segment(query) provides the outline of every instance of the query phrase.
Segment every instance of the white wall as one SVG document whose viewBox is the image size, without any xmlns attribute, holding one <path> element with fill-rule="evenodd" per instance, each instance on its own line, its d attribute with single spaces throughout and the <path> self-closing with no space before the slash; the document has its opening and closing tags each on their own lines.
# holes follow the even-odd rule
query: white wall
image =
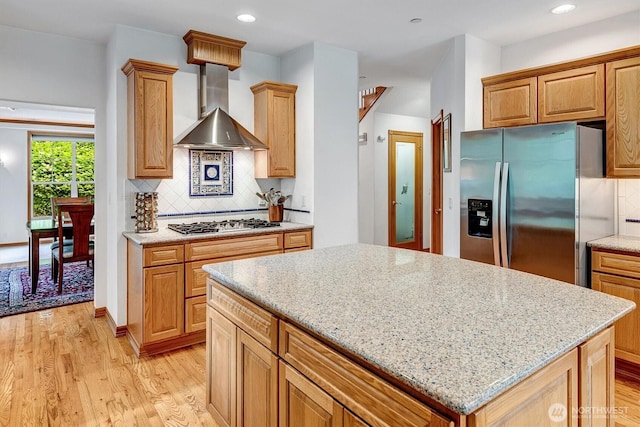
<svg viewBox="0 0 640 427">
<path fill-rule="evenodd" d="M 107 262 L 105 241 L 107 233 L 106 216 L 107 193 L 105 152 L 107 152 L 105 134 L 106 95 L 105 90 L 105 46 L 97 43 L 66 37 L 0 26 L 0 40 L 7 42 L 0 43 L 0 57 L 2 61 L 0 68 L 0 94 L 3 99 L 43 104 L 81 107 L 95 109 L 95 139 L 96 161 L 95 171 L 96 187 L 96 249 L 94 307 L 102 307 L 106 305 L 106 296 L 107 282 L 106 278 Z M 26 202 L 22 194 L 22 201 L 16 205 L 23 205 L 25 215 L 21 220 L 26 221 Z M 26 184 L 26 164 L 23 172 Z"/>
<path fill-rule="evenodd" d="M 640 44 L 640 11 L 636 11 L 593 23 L 547 35 L 519 43 L 502 47 L 502 60 L 500 73 L 526 68 L 567 61 Z"/>
<path fill-rule="evenodd" d="M 367 134 L 367 140 L 358 143 L 358 241 L 361 243 L 373 244 L 375 240 L 374 236 L 375 230 L 375 220 L 376 214 L 374 205 L 376 192 L 375 181 L 375 146 L 377 137 L 374 126 L 375 122 L 375 115 L 374 111 L 370 111 L 359 123 L 359 135 Z M 378 103 L 382 102 L 381 98 Z"/>
<path fill-rule="evenodd" d="M 388 209 L 389 205 L 388 194 L 388 149 L 389 145 L 388 131 L 393 130 L 423 133 L 423 243 L 423 248 L 429 247 L 430 237 L 430 215 L 431 161 L 430 142 L 431 138 L 430 119 L 423 117 L 415 117 L 375 112 L 373 116 L 373 133 L 369 136 L 368 151 L 373 152 L 373 174 L 365 178 L 373 181 L 373 200 L 366 203 L 372 205 L 374 214 L 373 223 L 373 244 L 388 245 Z M 378 141 L 378 136 L 383 137 L 384 141 Z"/>
<path fill-rule="evenodd" d="M 358 190 L 357 185 L 358 173 L 357 169 L 358 125 L 358 61 L 357 52 L 318 43 L 314 43 L 314 175 L 314 247 L 324 247 L 357 242 L 358 233 L 357 210 Z"/>
</svg>

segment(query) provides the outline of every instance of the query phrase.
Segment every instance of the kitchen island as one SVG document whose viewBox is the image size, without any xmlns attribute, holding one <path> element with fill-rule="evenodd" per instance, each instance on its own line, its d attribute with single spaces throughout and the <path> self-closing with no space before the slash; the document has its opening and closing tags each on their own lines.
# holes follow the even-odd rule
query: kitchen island
<svg viewBox="0 0 640 427">
<path fill-rule="evenodd" d="M 207 407 L 221 425 L 305 425 L 312 416 L 323 425 L 375 425 L 488 426 L 510 421 L 516 426 L 534 420 L 535 425 L 577 425 L 578 416 L 592 411 L 606 417 L 613 405 L 613 322 L 635 309 L 632 302 L 554 280 L 474 262 L 408 250 L 358 244 L 202 266 L 211 275 L 207 287 Z"/>
</svg>

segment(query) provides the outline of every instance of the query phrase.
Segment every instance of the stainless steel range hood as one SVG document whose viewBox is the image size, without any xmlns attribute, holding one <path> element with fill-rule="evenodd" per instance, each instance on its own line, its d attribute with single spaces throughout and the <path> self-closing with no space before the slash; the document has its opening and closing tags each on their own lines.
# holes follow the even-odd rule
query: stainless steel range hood
<svg viewBox="0 0 640 427">
<path fill-rule="evenodd" d="M 200 65 L 199 76 L 199 111 L 200 119 L 186 130 L 174 140 L 175 146 L 186 148 L 201 148 L 235 150 L 243 149 L 252 150 L 268 150 L 267 146 L 228 114 L 228 68 L 222 65 L 206 63 Z"/>
</svg>

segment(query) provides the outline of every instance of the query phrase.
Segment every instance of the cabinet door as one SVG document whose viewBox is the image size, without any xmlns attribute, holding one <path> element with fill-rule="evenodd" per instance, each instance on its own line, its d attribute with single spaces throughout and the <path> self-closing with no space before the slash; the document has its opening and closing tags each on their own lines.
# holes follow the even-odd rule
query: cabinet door
<svg viewBox="0 0 640 427">
<path fill-rule="evenodd" d="M 218 425 L 226 427 L 236 426 L 236 382 L 237 372 L 236 368 L 237 330 L 235 325 L 211 307 L 207 307 L 206 372 L 207 383 L 206 398 L 207 409 L 212 415 Z"/>
<path fill-rule="evenodd" d="M 173 178 L 173 93 L 172 76 L 179 69 L 172 66 L 131 59 L 122 68 L 128 79 L 127 91 L 128 129 L 128 175 L 129 179 L 142 178 Z"/>
<path fill-rule="evenodd" d="M 238 328 L 237 345 L 237 425 L 249 427 L 256 426 L 277 427 L 278 421 L 278 359 L 276 355 Z"/>
<path fill-rule="evenodd" d="M 254 97 L 254 134 L 270 148 L 266 151 L 255 151 L 255 178 L 282 177 L 295 177 L 295 93 L 298 86 L 273 82 L 263 82 L 251 87 Z"/>
<path fill-rule="evenodd" d="M 537 120 L 537 77 L 522 79 L 513 81 L 485 86 L 483 90 L 483 118 L 484 128 L 488 128 L 535 124 Z"/>
<path fill-rule="evenodd" d="M 616 357 L 638 364 L 640 364 L 640 311 L 637 309 L 615 322 L 615 341 Z M 613 275 L 594 272 L 592 275 L 592 289 L 633 301 L 640 306 L 640 280 Z"/>
<path fill-rule="evenodd" d="M 287 364 L 280 360 L 279 365 L 280 388 L 279 392 L 280 396 L 280 427 L 297 427 L 304 426 L 327 427 L 343 427 L 343 407 L 328 394 Z"/>
<path fill-rule="evenodd" d="M 147 268 L 144 269 L 144 336 L 143 340 L 144 344 L 180 336 L 184 331 L 184 266 L 180 264 Z"/>
<path fill-rule="evenodd" d="M 206 328 L 206 295 L 202 295 L 197 297 L 185 298 L 185 332 L 190 333 L 205 330 Z"/>
<path fill-rule="evenodd" d="M 344 426 L 342 427 L 368 427 L 368 424 L 356 416 L 351 412 L 345 408 L 344 413 Z"/>
<path fill-rule="evenodd" d="M 580 408 L 596 408 L 602 410 L 606 408 L 614 409 L 615 359 L 613 346 L 614 336 L 613 328 L 609 327 L 579 347 L 580 367 L 580 385 L 579 404 Z M 595 413 L 593 419 L 588 411 L 584 411 L 580 417 L 580 424 L 583 426 L 600 425 L 608 427 L 613 427 L 613 418 L 603 418 L 600 413 Z"/>
<path fill-rule="evenodd" d="M 538 77 L 538 122 L 543 123 L 564 121 L 604 119 L 605 113 L 604 64 L 597 65 L 542 75 Z"/>
<path fill-rule="evenodd" d="M 607 168 L 607 177 L 640 177 L 640 57 L 611 62 L 606 64 L 606 100 Z"/>
</svg>

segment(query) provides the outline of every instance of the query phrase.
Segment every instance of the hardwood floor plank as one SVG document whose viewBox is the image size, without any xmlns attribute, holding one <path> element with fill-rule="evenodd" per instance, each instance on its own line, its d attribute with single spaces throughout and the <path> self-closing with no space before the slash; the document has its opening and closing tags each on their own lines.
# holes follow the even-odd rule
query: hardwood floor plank
<svg viewBox="0 0 640 427">
<path fill-rule="evenodd" d="M 32 313 L 0 318 L 0 426 L 217 426 L 207 411 L 205 401 L 206 378 L 205 345 L 201 344 L 177 351 L 140 359 L 136 356 L 125 337 L 115 338 L 104 318 L 93 318 L 93 304 L 89 302 Z M 640 427 L 640 384 L 628 380 L 616 379 L 616 427 Z"/>
</svg>

